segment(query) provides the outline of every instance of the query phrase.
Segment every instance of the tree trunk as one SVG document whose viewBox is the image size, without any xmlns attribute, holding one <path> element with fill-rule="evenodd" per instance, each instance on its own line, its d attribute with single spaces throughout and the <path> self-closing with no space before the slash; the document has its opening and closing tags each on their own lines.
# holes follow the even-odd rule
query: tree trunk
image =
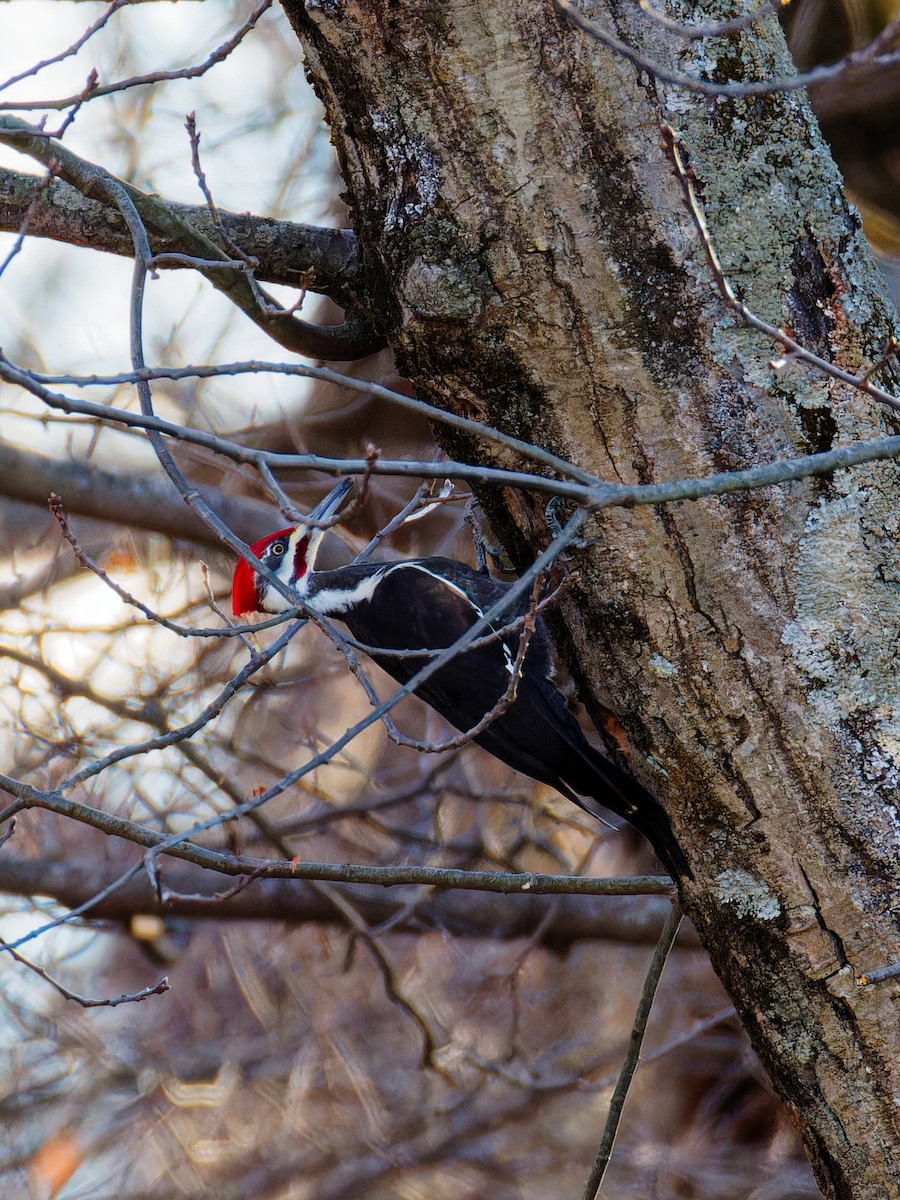
<svg viewBox="0 0 900 1200">
<path fill-rule="evenodd" d="M 711 100 L 660 83 L 571 26 L 549 3 L 388 0 L 285 2 L 333 130 L 364 259 L 399 362 L 425 397 L 539 444 L 606 479 L 636 484 L 692 477 L 825 449 L 896 427 L 868 397 L 792 366 L 777 375 L 768 365 L 774 347 L 725 312 L 659 138 L 660 122 L 672 123 L 685 141 L 723 266 L 749 305 L 767 320 L 788 325 L 806 346 L 855 370 L 878 358 L 893 327 L 881 286 L 803 93 Z M 897 798 L 900 720 L 895 664 L 900 628 L 897 467 L 877 463 L 817 480 L 669 507 L 608 510 L 590 526 L 597 543 L 578 559 L 578 583 L 562 606 L 562 642 L 593 714 L 613 710 L 627 733 L 629 765 L 667 804 L 695 871 L 682 897 L 777 1089 L 796 1114 L 823 1191 L 833 1197 L 900 1197 L 897 982 L 859 988 L 857 974 L 899 958 Z M 780 29 L 769 15 L 739 39 L 675 42 L 633 6 L 596 6 L 592 15 L 659 63 L 703 70 L 709 78 L 786 76 L 791 70 Z M 542 504 L 510 493 L 491 516 L 519 557 L 548 539 Z M 508 452 L 456 441 L 455 449 L 496 465 L 512 465 Z"/>
</svg>

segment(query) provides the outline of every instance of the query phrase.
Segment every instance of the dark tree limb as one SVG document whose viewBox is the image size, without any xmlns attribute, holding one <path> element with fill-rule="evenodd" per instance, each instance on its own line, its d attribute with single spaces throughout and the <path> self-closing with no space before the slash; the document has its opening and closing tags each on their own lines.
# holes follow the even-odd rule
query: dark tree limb
<svg viewBox="0 0 900 1200">
<path fill-rule="evenodd" d="M 227 236 L 258 263 L 256 274 L 260 281 L 305 289 L 345 305 L 361 282 L 354 233 L 348 229 L 330 229 L 217 209 Z M 44 238 L 131 258 L 133 243 L 119 212 L 97 200 L 89 198 L 62 180 L 52 180 L 47 187 L 39 177 L 0 169 L 0 231 Z M 180 225 L 188 225 L 209 239 L 215 239 L 217 231 L 208 207 L 167 201 L 160 201 Z M 176 253 L 181 243 L 174 237 L 151 232 L 151 245 L 154 255 Z M 160 264 L 164 269 L 186 269 L 186 263 Z M 304 281 L 310 269 L 315 273 L 309 282 Z"/>
<path fill-rule="evenodd" d="M 96 518 L 221 549 L 221 542 L 184 502 L 170 483 L 156 475 L 116 472 L 82 461 L 51 458 L 13 447 L 0 441 L 0 493 L 9 498 L 33 504 L 45 509 L 51 491 L 59 495 L 69 513 Z M 204 487 L 203 491 L 208 503 L 244 540 L 252 542 L 272 524 L 273 507 L 248 499 L 228 496 L 215 487 Z"/>
</svg>

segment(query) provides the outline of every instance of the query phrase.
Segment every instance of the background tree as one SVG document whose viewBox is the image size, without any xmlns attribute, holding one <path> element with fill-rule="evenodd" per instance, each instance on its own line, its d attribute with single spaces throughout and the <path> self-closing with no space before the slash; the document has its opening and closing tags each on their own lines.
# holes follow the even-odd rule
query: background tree
<svg viewBox="0 0 900 1200">
<path fill-rule="evenodd" d="M 128 372 L 84 403 L 72 352 L 49 342 L 9 342 L 0 373 L 15 386 L 18 436 L 3 448 L 6 495 L 40 504 L 53 489 L 64 509 L 209 543 L 201 518 L 223 518 L 241 537 L 263 532 L 308 491 L 291 482 L 335 463 L 370 476 L 370 497 L 350 527 L 355 550 L 413 495 L 383 483 L 394 471 L 457 482 L 411 503 L 389 552 L 470 552 L 459 493 L 473 477 L 497 532 L 520 567 L 552 538 L 548 493 L 587 513 L 590 545 L 572 558 L 555 628 L 589 706 L 617 753 L 668 802 L 695 868 L 682 896 L 779 1089 L 793 1109 L 827 1195 L 895 1195 L 896 981 L 860 989 L 855 977 L 896 959 L 896 688 L 886 647 L 896 635 L 891 462 L 807 479 L 836 460 L 783 464 L 893 431 L 874 369 L 890 371 L 890 319 L 807 105 L 794 90 L 779 29 L 766 13 L 723 38 L 690 38 L 641 12 L 611 11 L 586 30 L 563 7 L 336 7 L 287 5 L 334 132 L 357 238 L 169 203 L 175 189 L 147 183 L 151 104 L 114 110 L 123 187 L 101 169 L 88 114 L 147 95 L 142 63 L 37 102 L 11 101 L 31 122 L 4 121 L 2 139 L 49 170 L 36 182 L 5 176 L 5 227 L 138 256 L 152 250 L 157 268 L 192 265 L 247 317 L 227 331 L 254 358 L 264 335 L 305 354 L 355 357 L 390 339 L 419 404 L 366 385 L 349 400 L 326 371 L 304 405 L 267 418 L 250 410 L 247 367 L 178 372 L 184 359 L 222 359 L 196 313 L 172 323 L 173 278 L 131 292 L 131 357 L 169 418 L 170 474 L 190 479 L 186 509 L 127 431 L 154 425 L 147 386 L 136 388 L 145 416 L 128 416 Z M 578 1194 L 602 1113 L 647 956 L 595 938 L 653 930 L 665 901 L 470 902 L 416 887 L 392 905 L 368 892 L 246 878 L 301 873 L 293 859 L 606 873 L 624 868 L 623 843 L 527 788 L 472 749 L 436 760 L 390 749 L 374 724 L 338 756 L 332 742 L 369 710 L 338 655 L 307 629 L 271 667 L 220 637 L 186 642 L 156 621 L 134 623 L 102 583 L 50 588 L 43 547 L 27 562 L 16 549 L 6 641 L 11 729 L 5 785 L 20 812 L 0 882 L 16 895 L 41 890 L 93 922 L 167 913 L 150 952 L 178 959 L 169 996 L 95 937 L 87 977 L 144 1004 L 60 1024 L 62 1058 L 35 1036 L 24 1050 L 10 1104 L 43 1102 L 9 1157 L 35 1181 L 120 1189 L 128 1157 L 142 1194 L 222 1190 L 327 1195 L 394 1194 L 399 1181 L 438 1194 Z M 672 962 L 681 993 L 656 1010 L 657 1077 L 645 1069 L 614 1184 L 621 1194 L 809 1194 L 788 1134 L 722 1027 L 732 1013 L 688 944 Z M 141 565 L 135 592 L 178 620 L 195 621 L 202 581 L 159 544 L 76 523 L 76 548 L 102 554 L 109 578 Z M 173 75 L 207 80 L 265 46 L 265 69 L 245 61 L 234 77 L 276 81 L 269 98 L 253 95 L 257 132 L 273 116 L 296 45 L 263 4 Z M 349 311 L 313 324 L 270 304 L 256 281 L 321 289 Z M 199 112 L 172 163 L 206 188 L 211 164 L 242 160 L 233 142 L 206 158 L 207 115 Z M 198 933 L 195 918 L 228 915 L 301 921 L 266 947 L 240 928 Z M 101 11 L 91 47 L 126 14 L 145 54 L 159 8 L 114 4 Z M 246 877 L 225 896 L 157 852 L 171 856 Z M 47 1025 L 32 996 L 9 992 L 10 1014 L 35 1034 Z M 54 458 L 36 459 L 32 420 L 53 411 Z M 9 507 L 9 549 L 36 536 L 31 510 Z M 130 1155 L 121 1135 L 124 1114 L 157 1118 Z M 399 383 L 384 353 L 355 369 L 357 379 Z M 875 74 L 894 65 L 885 35 L 861 65 Z M 774 472 L 728 479 L 719 499 L 709 476 L 774 463 Z M 403 726 L 440 741 L 433 718 L 410 708 Z M 427 413 L 452 460 L 433 464 Z M 724 1142 L 767 1148 L 767 1170 Z M 660 147 L 660 124 L 676 125 L 682 149 Z M 322 945 L 321 930 L 339 922 L 347 940 Z M 883 438 L 857 461 L 897 452 Z M 153 851 L 143 862 L 122 848 L 129 839 Z M 260 459 L 258 451 L 319 454 Z M 287 197 L 293 176 L 272 172 Z"/>
</svg>

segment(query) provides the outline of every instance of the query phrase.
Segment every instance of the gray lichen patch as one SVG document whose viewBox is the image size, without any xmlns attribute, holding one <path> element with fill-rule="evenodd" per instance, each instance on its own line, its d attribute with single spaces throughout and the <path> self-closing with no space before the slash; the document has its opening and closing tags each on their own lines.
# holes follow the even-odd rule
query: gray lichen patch
<svg viewBox="0 0 900 1200">
<path fill-rule="evenodd" d="M 824 499 L 810 510 L 797 556 L 795 619 L 786 625 L 782 637 L 799 669 L 813 683 L 810 699 L 832 732 L 846 719 L 862 713 L 869 714 L 880 733 L 881 750 L 900 762 L 900 690 L 896 667 L 900 644 L 900 589 L 885 580 L 883 571 L 876 568 L 865 531 L 869 505 L 878 502 L 878 495 L 855 481 L 848 478 L 846 494 Z"/>
<path fill-rule="evenodd" d="M 441 187 L 441 171 L 439 162 L 426 138 L 409 130 L 406 126 L 405 115 L 372 108 L 369 113 L 372 128 L 380 137 L 388 171 L 384 191 L 390 198 L 384 218 L 386 229 L 404 228 L 411 222 L 421 218 L 436 203 Z"/>
<path fill-rule="evenodd" d="M 751 917 L 765 921 L 774 921 L 780 917 L 782 909 L 779 899 L 761 880 L 740 869 L 729 869 L 718 874 L 714 880 L 721 903 L 730 907 L 738 917 Z"/>
<path fill-rule="evenodd" d="M 648 665 L 652 671 L 661 678 L 671 678 L 678 675 L 678 668 L 661 654 L 652 654 L 648 661 Z"/>
</svg>

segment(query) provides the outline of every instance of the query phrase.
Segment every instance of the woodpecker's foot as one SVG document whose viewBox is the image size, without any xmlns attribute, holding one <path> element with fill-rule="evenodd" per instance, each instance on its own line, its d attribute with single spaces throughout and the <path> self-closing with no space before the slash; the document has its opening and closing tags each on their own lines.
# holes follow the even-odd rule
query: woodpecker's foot
<svg viewBox="0 0 900 1200">
<path fill-rule="evenodd" d="M 563 532 L 563 525 L 560 515 L 560 508 L 572 502 L 560 496 L 554 496 L 548 502 L 545 509 L 545 516 L 552 540 L 560 537 Z M 595 539 L 580 538 L 570 541 L 566 554 L 574 550 L 581 550 L 589 547 L 595 543 Z"/>
<path fill-rule="evenodd" d="M 476 563 L 477 570 L 482 574 L 489 574 L 488 567 L 489 560 L 495 571 L 502 574 L 515 574 L 515 570 L 508 557 L 502 549 L 488 542 L 484 534 L 482 521 L 480 517 L 481 509 L 474 497 L 467 503 L 464 514 L 465 518 L 471 529 L 475 547 Z"/>
</svg>

